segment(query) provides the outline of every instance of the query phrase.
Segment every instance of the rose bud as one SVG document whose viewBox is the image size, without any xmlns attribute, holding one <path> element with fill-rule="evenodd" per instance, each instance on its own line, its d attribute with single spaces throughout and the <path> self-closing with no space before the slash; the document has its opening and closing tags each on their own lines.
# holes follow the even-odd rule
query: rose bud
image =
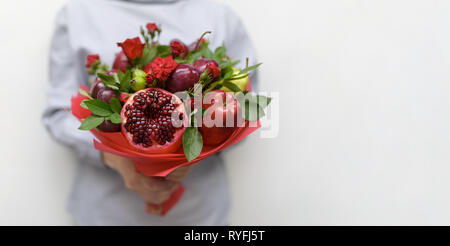
<svg viewBox="0 0 450 246">
<path fill-rule="evenodd" d="M 147 29 L 149 34 L 154 34 L 156 32 L 160 32 L 160 28 L 154 23 L 148 23 L 146 26 Z"/>
<path fill-rule="evenodd" d="M 86 68 L 91 68 L 96 62 L 100 63 L 100 58 L 98 54 L 90 54 L 92 55 L 88 55 L 87 58 Z"/>
<path fill-rule="evenodd" d="M 170 49 L 173 56 L 173 57 L 177 57 L 179 56 L 183 58 L 185 58 L 188 53 L 188 49 L 186 45 L 182 42 L 178 40 L 172 40 L 170 44 Z"/>
</svg>

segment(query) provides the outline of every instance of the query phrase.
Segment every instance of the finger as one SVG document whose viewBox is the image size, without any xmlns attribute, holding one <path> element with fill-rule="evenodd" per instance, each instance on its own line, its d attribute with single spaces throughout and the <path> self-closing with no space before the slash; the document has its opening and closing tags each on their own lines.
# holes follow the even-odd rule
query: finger
<svg viewBox="0 0 450 246">
<path fill-rule="evenodd" d="M 155 177 L 145 177 L 145 182 L 146 188 L 150 189 L 149 190 L 161 192 L 164 191 L 168 191 L 172 190 L 175 185 L 177 185 L 177 182 L 163 178 Z"/>
<path fill-rule="evenodd" d="M 172 190 L 171 188 L 171 193 L 172 193 L 179 188 L 180 184 L 178 181 L 175 186 L 173 186 Z"/>
<path fill-rule="evenodd" d="M 195 165 L 189 165 L 191 166 L 187 166 L 181 167 L 173 171 L 166 177 L 168 180 L 177 181 L 181 181 L 189 172 Z"/>
<path fill-rule="evenodd" d="M 172 193 L 171 191 L 166 191 L 162 192 L 159 192 L 149 193 L 145 195 L 144 200 L 148 203 L 158 205 L 162 204 L 168 200 L 169 200 Z"/>
</svg>

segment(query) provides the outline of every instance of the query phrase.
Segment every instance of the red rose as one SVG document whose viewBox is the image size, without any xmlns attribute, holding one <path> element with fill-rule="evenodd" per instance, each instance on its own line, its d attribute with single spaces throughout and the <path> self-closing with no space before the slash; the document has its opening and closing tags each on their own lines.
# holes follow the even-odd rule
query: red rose
<svg viewBox="0 0 450 246">
<path fill-rule="evenodd" d="M 92 55 L 88 55 L 87 58 L 86 68 L 91 68 L 97 61 L 100 62 L 100 58 L 98 54 L 90 54 Z"/>
<path fill-rule="evenodd" d="M 208 71 L 208 74 L 212 80 L 216 79 L 221 74 L 221 70 L 220 69 L 215 63 L 211 62 L 212 63 L 207 64 L 206 68 L 204 69 Z"/>
<path fill-rule="evenodd" d="M 158 57 L 151 63 L 150 63 L 146 66 L 145 66 L 144 70 L 147 74 L 146 80 L 147 79 L 147 84 L 152 84 L 156 79 L 161 87 L 164 83 L 169 77 L 178 65 L 179 64 L 175 61 L 174 61 L 172 56 L 171 56 L 164 58 Z"/>
<path fill-rule="evenodd" d="M 188 52 L 188 49 L 185 44 L 180 41 L 176 40 L 175 40 L 170 43 L 170 49 L 173 56 L 173 57 L 177 57 L 180 56 L 183 58 L 185 58 Z"/>
<path fill-rule="evenodd" d="M 145 45 L 145 44 L 142 43 L 139 37 L 135 37 L 135 38 L 126 40 L 122 43 L 118 43 L 118 47 L 122 47 L 123 51 L 129 60 L 133 60 L 142 56 L 143 49 Z"/>
<path fill-rule="evenodd" d="M 147 29 L 150 34 L 154 34 L 156 31 L 160 31 L 160 28 L 154 23 L 148 23 L 146 26 Z"/>
</svg>

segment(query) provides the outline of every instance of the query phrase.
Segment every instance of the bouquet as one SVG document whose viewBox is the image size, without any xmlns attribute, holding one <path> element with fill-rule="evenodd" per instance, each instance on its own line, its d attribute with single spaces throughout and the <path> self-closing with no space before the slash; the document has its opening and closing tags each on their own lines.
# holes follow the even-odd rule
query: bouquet
<svg viewBox="0 0 450 246">
<path fill-rule="evenodd" d="M 102 64 L 98 54 L 88 55 L 86 67 L 89 74 L 95 76 L 95 80 L 90 83 L 90 88 L 81 86 L 77 95 L 72 98 L 71 108 L 73 115 L 81 121 L 80 130 L 90 130 L 95 137 L 94 147 L 98 150 L 129 158 L 136 164 L 136 170 L 144 175 L 156 177 L 164 177 L 177 168 L 194 164 L 240 141 L 260 127 L 259 119 L 264 116 L 264 109 L 270 102 L 271 98 L 252 94 L 248 72 L 257 68 L 260 64 L 249 66 L 248 59 L 244 68 L 240 69 L 235 67 L 240 61 L 228 57 L 224 46 L 217 47 L 214 51 L 209 48 L 209 41 L 204 37 L 211 32 L 206 32 L 197 40 L 188 46 L 176 38 L 167 45 L 160 44 L 159 39 L 162 29 L 154 23 L 148 23 L 145 29 L 141 27 L 140 32 L 141 36 L 126 40 L 117 44 L 122 50 L 116 56 L 111 70 L 107 64 Z M 169 200 L 159 206 L 148 204 L 146 212 L 163 216 L 175 205 L 184 192 L 184 187 L 180 185 Z"/>
</svg>

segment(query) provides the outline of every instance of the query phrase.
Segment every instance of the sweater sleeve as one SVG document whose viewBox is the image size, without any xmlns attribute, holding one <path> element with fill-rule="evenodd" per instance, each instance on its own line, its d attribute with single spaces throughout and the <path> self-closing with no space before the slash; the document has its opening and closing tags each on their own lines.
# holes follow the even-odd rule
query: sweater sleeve
<svg viewBox="0 0 450 246">
<path fill-rule="evenodd" d="M 49 84 L 47 94 L 47 105 L 42 117 L 43 123 L 53 138 L 57 141 L 73 149 L 76 153 L 81 163 L 95 165 L 99 167 L 103 166 L 100 152 L 94 149 L 93 144 L 93 135 L 88 131 L 84 131 L 78 130 L 80 123 L 70 112 L 70 100 L 72 95 L 76 94 L 82 80 L 79 74 L 80 68 L 77 61 L 78 57 L 74 53 L 70 45 L 70 34 L 68 26 L 66 10 L 62 9 L 58 14 L 56 21 L 56 27 L 53 36 L 50 49 L 50 59 Z"/>
</svg>

